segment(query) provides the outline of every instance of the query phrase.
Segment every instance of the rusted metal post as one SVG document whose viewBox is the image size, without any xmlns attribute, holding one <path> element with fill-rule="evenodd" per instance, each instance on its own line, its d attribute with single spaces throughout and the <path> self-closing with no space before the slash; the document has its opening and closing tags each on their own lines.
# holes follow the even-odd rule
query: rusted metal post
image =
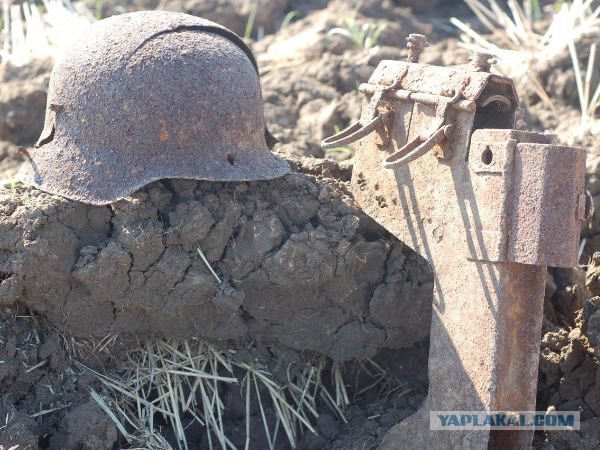
<svg viewBox="0 0 600 450">
<path fill-rule="evenodd" d="M 413 63 L 418 63 L 420 56 L 424 49 L 428 46 L 427 39 L 425 35 L 419 34 L 413 33 L 415 34 L 410 34 L 407 40 L 408 55 L 407 60 Z"/>
<path fill-rule="evenodd" d="M 493 55 L 488 53 L 482 52 L 474 52 L 471 59 L 472 70 L 479 72 L 490 72 L 491 66 L 497 62 Z"/>
<path fill-rule="evenodd" d="M 358 203 L 372 217 L 430 262 L 435 280 L 429 359 L 429 390 L 426 402 L 420 411 L 392 429 L 386 436 L 381 449 L 524 449 L 531 445 L 533 431 L 431 431 L 429 411 L 534 411 L 535 405 L 546 266 L 576 266 L 581 222 L 590 212 L 584 188 L 585 150 L 557 145 L 552 135 L 513 130 L 518 103 L 512 80 L 489 73 L 490 55 L 479 55 L 467 69 L 446 68 L 399 61 L 382 61 L 366 85 L 360 87 L 365 96 L 361 121 L 323 142 L 324 148 L 357 142 L 352 187 Z"/>
</svg>

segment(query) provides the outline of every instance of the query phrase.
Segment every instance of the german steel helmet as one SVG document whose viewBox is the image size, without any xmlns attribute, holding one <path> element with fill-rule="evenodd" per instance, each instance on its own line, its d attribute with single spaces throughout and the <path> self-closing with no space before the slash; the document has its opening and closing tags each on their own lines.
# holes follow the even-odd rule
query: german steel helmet
<svg viewBox="0 0 600 450">
<path fill-rule="evenodd" d="M 155 11 L 146 11 L 115 16 L 98 22 L 91 27 L 88 35 L 73 44 L 56 63 L 51 74 L 44 130 L 21 171 L 22 181 L 44 191 L 91 204 L 107 204 L 127 196 L 150 182 L 165 178 L 182 178 L 219 181 L 244 181 L 276 178 L 287 173 L 290 166 L 269 152 L 274 140 L 265 127 L 262 97 L 256 62 L 250 49 L 235 33 L 213 22 L 185 14 Z"/>
</svg>

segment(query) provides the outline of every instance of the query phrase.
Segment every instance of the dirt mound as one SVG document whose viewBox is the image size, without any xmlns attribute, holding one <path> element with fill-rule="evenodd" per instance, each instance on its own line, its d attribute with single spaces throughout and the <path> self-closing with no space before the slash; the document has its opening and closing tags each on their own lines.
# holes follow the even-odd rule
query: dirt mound
<svg viewBox="0 0 600 450">
<path fill-rule="evenodd" d="M 7 448 L 18 444 L 20 449 L 34 450 L 40 448 L 93 450 L 110 448 L 117 439 L 117 430 L 106 414 L 93 403 L 87 400 L 89 396 L 88 388 L 95 379 L 72 364 L 64 345 L 59 336 L 40 324 L 36 318 L 22 310 L 9 312 L 4 308 L 0 329 L 0 393 L 1 397 L 0 410 L 3 425 L 0 429 L 0 443 Z"/>
<path fill-rule="evenodd" d="M 1 271 L 0 297 L 4 303 L 29 308 L 35 315 L 22 312 L 4 317 L 0 338 L 3 344 L 0 359 L 8 364 L 0 365 L 1 393 L 9 426 L 0 431 L 0 443 L 19 444 L 24 448 L 111 448 L 116 441 L 125 446 L 110 418 L 89 398 L 90 388 L 102 393 L 101 384 L 70 357 L 74 357 L 101 372 L 128 365 L 123 350 L 152 335 L 203 336 L 231 349 L 251 340 L 261 343 L 261 360 L 275 370 L 325 354 L 337 359 L 372 358 L 396 378 L 414 386 L 382 401 L 376 391 L 358 395 L 347 413 L 348 425 L 325 413 L 316 421 L 318 436 L 306 433 L 296 448 L 347 450 L 365 442 L 379 443 L 388 428 L 414 412 L 422 401 L 426 386 L 427 324 L 431 311 L 431 277 L 427 263 L 359 212 L 340 181 L 295 173 L 271 182 L 225 184 L 170 180 L 152 184 L 127 200 L 108 207 L 92 207 L 18 186 L 0 191 Z M 227 410 L 226 429 L 240 431 L 233 434 L 235 444 L 243 448 L 245 407 L 237 384 L 223 392 Z M 348 177 L 350 168 L 328 161 L 297 158 L 290 162 L 303 171 Z M 189 429 L 191 448 L 207 448 L 205 431 Z M 259 428 L 251 435 L 256 448 L 267 448 Z M 101 344 L 119 331 L 118 347 Z M 253 414 L 252 424 L 262 421 L 258 408 Z M 215 274 L 203 261 L 197 250 L 201 249 Z M 290 449 L 283 438 L 276 448 Z"/>
<path fill-rule="evenodd" d="M 200 336 L 234 346 L 250 340 L 260 341 L 287 361 L 317 352 L 342 360 L 373 357 L 399 378 L 421 383 L 419 392 L 397 392 L 385 401 L 370 393 L 349 409 L 347 426 L 325 413 L 317 421 L 319 436 L 306 434 L 298 449 L 358 450 L 379 443 L 386 430 L 417 410 L 426 390 L 425 367 L 432 280 L 426 263 L 357 210 L 342 183 L 294 173 L 284 179 L 261 183 L 218 184 L 173 181 L 156 183 L 113 207 L 91 207 L 23 188 L 1 190 L 0 223 L 0 303 L 24 305 L 48 320 L 52 327 L 41 326 L 26 310 L 5 313 L 0 328 L 0 419 L 0 444 L 25 448 L 110 448 L 117 440 L 117 429 L 89 397 L 89 387 L 100 388 L 69 356 L 82 339 L 100 339 L 119 333 L 144 339 L 151 336 Z M 426 21 L 441 13 L 439 8 L 422 20 L 400 6 L 432 8 L 440 1 L 363 1 L 355 13 L 353 1 L 290 0 L 264 1 L 162 0 L 161 7 L 203 15 L 244 34 L 253 5 L 257 4 L 252 36 L 265 32 L 268 36 L 253 43 L 261 69 L 267 122 L 282 143 L 278 148 L 289 155 L 314 155 L 339 160 L 351 157 L 349 148 L 323 154 L 319 140 L 359 118 L 361 99 L 356 90 L 382 59 L 405 59 L 405 37 L 412 32 L 428 34 L 433 45 L 424 52 L 421 62 L 444 65 L 466 63 L 468 54 Z M 600 376 L 598 353 L 600 346 L 600 288 L 597 256 L 588 271 L 588 296 L 582 271 L 550 269 L 542 341 L 537 409 L 581 410 L 582 428 L 580 433 L 552 432 L 536 435 L 535 448 L 599 448 Z M 0 170 L 6 179 L 20 163 L 14 144 L 32 144 L 43 124 L 49 62 L 17 68 L 5 67 L 0 77 L 0 140 Z M 543 85 L 557 100 L 555 112 L 534 98 L 526 115 L 531 129 L 556 129 L 565 141 L 578 123 L 576 88 L 568 54 L 562 60 L 541 74 Z M 600 143 L 589 135 L 576 143 L 591 149 L 588 159 L 588 183 L 597 212 L 584 230 L 586 244 L 582 262 L 600 246 Z M 290 161 L 298 171 L 348 181 L 351 173 L 351 164 L 292 156 Z M 358 27 L 382 27 L 376 46 L 371 48 L 330 32 L 331 28 L 351 28 L 353 14 Z M 106 1 L 89 5 L 100 8 L 103 15 L 157 7 L 160 0 Z M 108 369 L 120 363 L 116 349 L 112 354 L 95 355 L 88 365 Z M 229 411 L 241 417 L 244 410 L 237 386 L 227 393 Z M 280 28 L 286 12 L 299 11 L 293 24 Z M 439 5 L 455 15 L 455 2 L 445 0 Z M 192 441 L 202 448 L 205 436 Z M 63 342 L 53 326 L 67 338 Z M 197 250 L 206 256 L 209 268 Z"/>
<path fill-rule="evenodd" d="M 158 9 L 181 12 L 199 16 L 217 22 L 243 36 L 248 31 L 252 37 L 256 37 L 258 33 L 264 34 L 274 32 L 280 26 L 288 6 L 289 0 L 205 0 L 160 0 Z M 254 22 L 249 18 L 254 14 Z"/>
<path fill-rule="evenodd" d="M 409 347 L 427 337 L 428 331 L 419 318 L 431 316 L 432 279 L 427 264 L 404 245 L 389 236 L 358 210 L 344 191 L 345 185 L 294 173 L 276 181 L 228 184 L 174 180 L 154 183 L 125 200 L 111 206 L 97 207 L 70 201 L 29 189 L 19 188 L 1 191 L 0 236 L 2 281 L 0 291 L 4 303 L 19 302 L 47 318 L 50 323 L 71 335 L 102 338 L 115 333 L 133 334 L 141 339 L 153 336 L 180 337 L 200 336 L 215 340 L 227 339 L 266 340 L 299 350 L 313 350 L 339 360 L 370 358 L 381 348 Z M 202 251 L 209 263 L 203 263 Z"/>
<path fill-rule="evenodd" d="M 362 97 L 355 92 L 360 83 L 366 82 L 379 62 L 384 59 L 402 59 L 406 58 L 405 39 L 410 33 L 432 34 L 433 27 L 412 17 L 406 8 L 399 8 L 391 2 L 363 2 L 359 9 L 353 9 L 353 2 L 343 0 L 330 3 L 326 9 L 316 11 L 302 19 L 253 44 L 260 65 L 267 123 L 282 143 L 278 150 L 288 154 L 330 158 L 340 160 L 351 158 L 352 152 L 345 148 L 334 149 L 326 155 L 320 147 L 321 140 L 359 119 Z M 378 30 L 378 39 L 370 43 L 355 38 L 330 33 L 334 29 L 350 32 L 358 27 L 367 27 Z M 429 62 L 443 54 L 441 47 L 432 49 L 424 59 Z"/>
<path fill-rule="evenodd" d="M 584 276 L 592 294 L 598 290 L 598 265 L 600 254 L 596 254 L 594 261 L 588 270 L 587 276 L 579 269 L 550 269 L 546 291 L 545 316 L 542 338 L 539 373 L 537 410 L 553 409 L 565 411 L 581 411 L 581 431 L 577 433 L 561 432 L 555 431 L 537 435 L 535 448 L 546 448 L 549 443 L 557 448 L 577 449 L 582 448 L 597 448 L 600 444 L 600 427 L 598 427 L 600 411 L 600 362 L 598 358 L 598 343 L 596 339 L 600 304 L 597 297 L 586 299 L 588 295 L 585 289 Z"/>
<path fill-rule="evenodd" d="M 4 65 L 0 71 L 0 131 L 0 140 L 10 141 L 22 145 L 32 144 L 38 137 L 43 127 L 46 102 L 46 98 L 51 61 L 45 60 L 35 62 L 23 68 L 18 68 Z"/>
</svg>

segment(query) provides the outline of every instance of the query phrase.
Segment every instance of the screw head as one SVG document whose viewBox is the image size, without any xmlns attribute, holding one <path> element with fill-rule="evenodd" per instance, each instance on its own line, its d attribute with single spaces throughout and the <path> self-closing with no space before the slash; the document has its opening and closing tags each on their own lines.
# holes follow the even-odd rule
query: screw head
<svg viewBox="0 0 600 450">
<path fill-rule="evenodd" d="M 485 52 L 475 51 L 470 59 L 472 68 L 472 70 L 479 72 L 490 72 L 491 66 L 497 62 L 497 61 L 492 54 Z"/>
<path fill-rule="evenodd" d="M 414 63 L 418 63 L 420 56 L 422 52 L 429 44 L 425 35 L 413 33 L 409 35 L 407 39 L 408 57 L 408 61 Z"/>
</svg>

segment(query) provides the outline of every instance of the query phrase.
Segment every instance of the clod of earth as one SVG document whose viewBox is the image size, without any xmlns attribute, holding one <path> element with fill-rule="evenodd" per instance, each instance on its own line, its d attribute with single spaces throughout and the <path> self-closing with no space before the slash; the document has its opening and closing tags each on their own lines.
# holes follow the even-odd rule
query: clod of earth
<svg viewBox="0 0 600 450">
<path fill-rule="evenodd" d="M 20 303 L 47 318 L 50 324 L 70 335 L 102 338 L 111 334 L 134 335 L 141 339 L 152 337 L 202 337 L 209 340 L 263 340 L 294 349 L 320 352 L 338 361 L 369 358 L 383 348 L 406 348 L 428 337 L 428 327 L 423 325 L 431 313 L 432 278 L 427 263 L 360 212 L 345 191 L 345 184 L 294 172 L 277 181 L 244 183 L 215 183 L 172 179 L 153 183 L 125 200 L 109 206 L 91 206 L 21 187 L 0 191 L 0 269 L 2 276 L 0 295 L 4 304 Z"/>
</svg>

